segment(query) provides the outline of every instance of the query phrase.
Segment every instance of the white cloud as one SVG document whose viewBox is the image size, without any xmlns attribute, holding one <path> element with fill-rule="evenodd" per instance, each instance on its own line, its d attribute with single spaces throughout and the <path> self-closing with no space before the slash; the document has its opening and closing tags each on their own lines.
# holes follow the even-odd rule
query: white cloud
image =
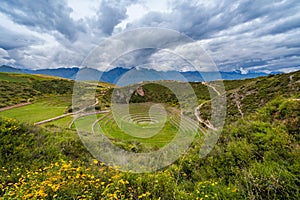
<svg viewBox="0 0 300 200">
<path fill-rule="evenodd" d="M 86 18 L 91 18 L 95 16 L 97 10 L 100 5 L 100 2 L 97 0 L 86 0 L 82 1 L 74 0 L 68 0 L 67 2 L 69 7 L 73 8 L 72 9 L 72 13 L 70 15 L 74 20 L 78 20 Z"/>
<path fill-rule="evenodd" d="M 153 1 L 143 0 L 99 1 L 95 0 L 83 1 L 67 0 L 67 2 L 54 0 L 49 2 L 43 1 L 37 3 L 19 0 L 12 1 L 2 0 L 0 4 L 0 14 L 1 34 L 0 41 L 1 55 L 0 64 L 8 63 L 29 68 L 64 67 L 79 66 L 91 50 L 101 43 L 104 39 L 123 31 L 143 27 L 157 27 L 173 29 L 187 35 L 195 40 L 194 45 L 201 45 L 221 69 L 227 71 L 243 68 L 245 72 L 250 70 L 274 70 L 281 71 L 299 66 L 300 44 L 299 36 L 300 32 L 300 4 L 299 0 L 274 1 L 270 2 L 247 0 L 242 1 L 218 0 L 207 1 L 203 0 L 191 1 L 157 0 Z M 167 51 L 154 51 L 148 55 L 144 50 L 139 53 L 132 54 L 119 59 L 115 64 L 123 64 L 127 66 L 149 62 L 156 63 L 155 68 L 163 70 L 174 68 L 178 70 L 192 69 Z M 122 48 L 133 49 L 142 45 L 147 46 L 158 38 L 157 47 L 162 46 L 172 40 L 168 36 L 152 35 L 156 38 L 146 38 L 142 35 L 128 35 L 123 44 L 115 44 L 104 59 L 113 58 Z M 192 60 L 198 56 L 193 50 L 192 46 L 186 47 L 179 45 L 175 52 L 185 54 Z M 202 69 L 209 70 L 209 66 Z M 143 55 L 144 59 L 139 58 Z"/>
<path fill-rule="evenodd" d="M 7 51 L 1 48 L 0 49 L 0 63 L 4 64 L 5 65 L 11 65 L 15 63 L 16 61 L 14 59 L 10 58 L 10 57 Z"/>
<path fill-rule="evenodd" d="M 243 68 L 241 66 L 240 69 L 239 69 L 242 75 L 243 74 L 247 74 L 248 72 L 249 71 Z"/>
</svg>

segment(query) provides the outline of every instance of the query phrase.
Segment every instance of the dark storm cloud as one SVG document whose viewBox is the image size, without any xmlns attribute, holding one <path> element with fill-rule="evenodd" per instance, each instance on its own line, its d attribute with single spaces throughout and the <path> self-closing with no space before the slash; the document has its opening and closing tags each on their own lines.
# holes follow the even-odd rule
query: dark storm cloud
<svg viewBox="0 0 300 200">
<path fill-rule="evenodd" d="M 288 19 L 280 21 L 277 25 L 277 26 L 272 27 L 269 32 L 269 34 L 276 34 L 283 33 L 287 31 L 300 28 L 300 16 L 298 13 L 298 16 L 289 17 Z"/>
<path fill-rule="evenodd" d="M 137 66 L 146 64 L 149 62 L 149 58 L 159 50 L 155 49 L 149 48 L 147 49 L 142 49 L 129 52 L 126 54 L 116 58 L 113 62 L 112 65 L 115 66 L 129 68 Z"/>
<path fill-rule="evenodd" d="M 76 33 L 82 29 L 82 27 L 73 21 L 70 16 L 72 9 L 66 6 L 66 3 L 62 0 L 55 0 L 47 1 L 37 0 L 33 1 L 25 0 L 2 0 L 0 3 L 0 11 L 10 17 L 14 22 L 34 29 L 41 32 L 56 31 L 60 33 L 70 40 L 76 40 Z"/>
<path fill-rule="evenodd" d="M 4 51 L 10 51 L 8 55 L 3 56 L 6 60 L 11 58 L 16 64 L 32 66 L 42 68 L 47 66 L 38 66 L 53 62 L 52 67 L 79 65 L 86 55 L 104 39 L 124 30 L 143 27 L 158 27 L 176 30 L 192 38 L 204 48 L 222 70 L 228 71 L 243 68 L 247 71 L 256 70 L 267 71 L 300 68 L 299 56 L 300 52 L 300 0 L 239 0 L 235 1 L 229 0 L 197 0 L 185 1 L 169 0 L 168 8 L 143 11 L 137 10 L 135 12 L 145 12 L 138 18 L 132 17 L 128 22 L 128 7 L 132 5 L 149 6 L 152 2 L 143 0 L 132 1 L 128 0 L 114 1 L 105 0 L 93 4 L 93 13 L 87 17 L 77 18 L 72 17 L 73 11 L 69 6 L 68 2 L 56 0 L 48 1 L 38 0 L 34 1 L 24 0 L 1 0 L 0 5 L 0 14 L 6 17 L 14 23 L 39 34 L 21 33 L 19 29 L 13 32 L 13 26 L 8 29 L 1 27 L 0 47 Z M 144 60 L 156 60 L 161 57 L 169 58 L 164 52 L 152 52 L 142 51 L 138 53 L 133 53 L 116 61 L 115 65 L 131 66 L 135 63 L 144 65 Z M 151 38 L 139 40 L 137 35 L 129 35 L 126 40 L 128 45 L 135 46 L 135 42 L 146 44 L 151 42 Z M 165 43 L 169 40 L 165 36 L 162 41 L 156 43 Z M 119 23 L 124 23 L 121 29 Z M 114 49 L 121 47 L 117 45 Z M 140 57 L 145 58 L 140 61 Z"/>
<path fill-rule="evenodd" d="M 277 70 L 288 65 L 294 66 L 300 66 L 300 62 L 290 62 L 290 59 L 286 59 L 286 63 L 284 63 L 284 59 L 279 62 L 275 62 L 275 57 L 287 57 L 291 54 L 300 54 L 300 16 L 299 12 L 300 8 L 300 1 L 296 0 L 289 0 L 285 1 L 275 0 L 270 1 L 256 0 L 243 0 L 239 1 L 223 0 L 219 1 L 207 1 L 203 4 L 199 1 L 174 1 L 171 5 L 171 12 L 151 12 L 135 23 L 129 24 L 129 28 L 144 26 L 155 26 L 169 28 L 177 30 L 186 34 L 192 38 L 201 42 L 209 50 L 211 55 L 222 70 L 238 69 L 240 67 L 244 67 L 250 70 L 260 66 L 271 69 L 272 68 Z M 251 60 L 262 60 L 259 62 L 251 62 Z M 271 66 L 265 65 L 267 63 Z"/>
<path fill-rule="evenodd" d="M 6 65 L 14 64 L 16 61 L 14 59 L 10 58 L 8 51 L 4 49 L 0 48 L 0 63 Z"/>
<path fill-rule="evenodd" d="M 98 11 L 97 16 L 98 18 L 96 22 L 97 23 L 96 25 L 101 31 L 107 35 L 111 35 L 111 34 L 113 31 L 115 26 L 121 22 L 122 20 L 126 18 L 126 7 L 120 6 L 118 4 L 110 2 L 111 1 L 102 1 L 102 2 Z"/>
<path fill-rule="evenodd" d="M 259 28 L 264 29 L 264 26 L 270 26 L 270 30 L 263 34 L 270 34 L 278 32 L 283 32 L 295 28 L 299 28 L 300 23 L 299 16 L 293 16 L 299 14 L 300 5 L 300 1 L 296 0 L 280 1 L 246 0 L 237 1 L 227 0 L 213 1 L 212 5 L 204 6 L 198 3 L 200 1 L 176 1 L 172 4 L 171 12 L 150 12 L 138 22 L 129 25 L 129 27 L 144 26 L 155 26 L 175 29 L 186 34 L 194 39 L 201 39 L 210 38 L 222 31 L 232 27 L 252 21 L 256 19 L 265 19 L 264 24 L 259 24 L 259 27 L 254 25 L 252 30 L 244 30 L 247 31 L 253 31 Z M 273 23 L 278 23 L 280 21 L 275 27 Z"/>
<path fill-rule="evenodd" d="M 30 35 L 25 35 L 20 33 L 14 32 L 0 25 L 1 34 L 0 41 L 0 48 L 4 49 L 5 50 L 9 50 L 21 48 L 26 47 L 33 44 L 37 44 L 37 43 L 41 42 L 39 39 Z"/>
<path fill-rule="evenodd" d="M 127 7 L 132 4 L 136 3 L 136 0 L 132 0 L 132 1 L 128 0 L 114 1 L 108 0 L 105 0 L 101 1 L 100 5 L 97 10 L 95 18 L 90 19 L 89 23 L 91 24 L 92 28 L 98 30 L 106 36 L 110 36 L 113 32 L 115 28 L 115 26 L 122 22 L 122 21 L 128 17 L 127 14 Z"/>
</svg>

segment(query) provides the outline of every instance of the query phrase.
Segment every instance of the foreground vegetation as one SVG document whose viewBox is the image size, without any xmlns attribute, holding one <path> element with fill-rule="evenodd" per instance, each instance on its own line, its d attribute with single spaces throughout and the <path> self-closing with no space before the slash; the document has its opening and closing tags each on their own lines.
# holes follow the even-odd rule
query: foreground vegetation
<svg viewBox="0 0 300 200">
<path fill-rule="evenodd" d="M 75 132 L 61 131 L 54 129 L 50 132 L 43 129 L 26 125 L 11 119 L 1 119 L 1 160 L 1 196 L 6 197 L 43 198 L 49 199 L 56 198 L 60 199 L 85 198 L 132 199 L 195 199 L 199 198 L 230 199 L 258 198 L 279 199 L 285 198 L 292 199 L 299 199 L 299 169 L 300 164 L 299 143 L 299 129 L 300 103 L 292 98 L 278 98 L 269 103 L 255 114 L 240 120 L 233 124 L 226 126 L 218 143 L 210 154 L 202 160 L 198 155 L 200 147 L 195 139 L 190 151 L 172 165 L 160 171 L 147 174 L 136 174 L 120 172 L 95 161 L 84 148 Z"/>
<path fill-rule="evenodd" d="M 27 199 L 31 198 L 36 199 L 300 199 L 299 187 L 300 183 L 300 160 L 299 137 L 300 129 L 299 72 L 295 73 L 280 75 L 274 77 L 252 79 L 244 81 L 234 81 L 224 82 L 227 89 L 228 108 L 237 109 L 229 112 L 229 118 L 217 143 L 208 156 L 204 158 L 199 158 L 199 151 L 201 147 L 201 138 L 196 138 L 189 150 L 173 164 L 156 172 L 140 174 L 121 172 L 93 159 L 82 143 L 74 129 L 67 128 L 65 124 L 70 122 L 70 118 L 47 124 L 43 128 L 19 122 L 14 119 L 3 117 L 0 122 L 0 199 Z M 117 141 L 118 145 L 129 151 L 135 152 L 144 146 L 140 143 L 130 143 L 122 141 Z M 244 116 L 238 111 L 234 95 L 240 94 L 241 110 Z M 195 87 L 205 90 L 203 85 L 193 83 Z M 166 104 L 176 104 L 175 100 L 168 102 L 166 97 Z M 156 97 L 154 91 L 147 101 Z M 136 101 L 143 102 L 141 97 L 136 96 Z M 145 95 L 150 88 L 144 87 Z M 83 117 L 82 121 L 89 120 Z M 199 91 L 198 95 L 204 94 Z M 99 118 L 104 116 L 99 114 Z M 99 123 L 107 123 L 103 121 Z M 136 145 L 134 149 L 132 145 Z"/>
</svg>

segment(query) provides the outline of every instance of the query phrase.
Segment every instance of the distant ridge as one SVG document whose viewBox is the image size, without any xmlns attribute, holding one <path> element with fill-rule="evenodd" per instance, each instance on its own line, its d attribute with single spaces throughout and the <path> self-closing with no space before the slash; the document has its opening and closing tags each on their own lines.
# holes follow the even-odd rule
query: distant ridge
<svg viewBox="0 0 300 200">
<path fill-rule="evenodd" d="M 79 70 L 79 68 L 60 68 L 56 69 L 43 69 L 34 71 L 30 71 L 36 74 L 45 74 L 53 76 L 64 77 L 62 78 L 74 79 L 72 78 L 76 76 L 76 75 Z"/>
<path fill-rule="evenodd" d="M 0 72 L 4 72 L 19 73 L 23 73 L 24 71 L 20 69 L 5 65 L 1 65 L 3 66 L 0 66 Z"/>
<path fill-rule="evenodd" d="M 219 72 L 201 72 L 201 73 L 194 71 L 181 72 L 173 71 L 158 71 L 151 69 L 141 69 L 133 68 L 129 69 L 120 67 L 117 67 L 108 71 L 104 72 L 99 71 L 95 69 L 89 68 L 85 68 L 79 69 L 78 67 L 68 68 L 46 69 L 34 70 L 24 69 L 20 69 L 5 65 L 1 65 L 0 68 L 0 72 L 22 73 L 31 74 L 41 74 L 60 77 L 70 79 L 75 79 L 79 71 L 80 75 L 76 80 L 93 80 L 111 83 L 116 84 L 121 77 L 126 73 L 127 79 L 126 77 L 127 83 L 126 81 L 122 81 L 121 85 L 126 85 L 131 84 L 142 81 L 168 80 L 185 81 L 194 82 L 211 81 L 219 79 Z M 220 72 L 223 80 L 236 80 L 250 78 L 254 78 L 260 76 L 266 76 L 270 74 L 265 73 L 260 73 L 250 72 L 246 74 L 243 74 L 239 71 L 234 71 L 232 72 Z M 101 76 L 100 80 L 97 79 Z M 202 78 L 205 77 L 205 80 Z"/>
</svg>

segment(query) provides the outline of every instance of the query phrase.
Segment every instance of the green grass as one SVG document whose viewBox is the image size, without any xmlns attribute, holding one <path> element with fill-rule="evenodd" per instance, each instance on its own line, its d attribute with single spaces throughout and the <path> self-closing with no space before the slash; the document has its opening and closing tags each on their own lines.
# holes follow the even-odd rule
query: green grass
<svg viewBox="0 0 300 200">
<path fill-rule="evenodd" d="M 66 117 L 53 121 L 49 122 L 44 124 L 43 126 L 47 126 L 52 125 L 62 128 L 69 128 L 69 126 L 73 120 L 73 116 L 66 116 Z"/>
<path fill-rule="evenodd" d="M 149 148 L 154 148 L 152 147 L 160 148 L 171 142 L 177 134 L 180 124 L 180 116 L 172 114 L 167 114 L 167 120 L 162 122 L 163 118 L 158 112 L 158 115 L 153 117 L 158 121 L 149 124 L 149 117 L 147 112 L 152 104 L 148 103 L 143 103 L 139 104 L 130 104 L 130 113 L 133 120 L 137 120 L 133 123 L 129 122 L 126 117 L 122 122 L 122 128 L 119 127 L 117 123 L 113 117 L 112 113 L 105 115 L 101 115 L 96 118 L 103 117 L 95 126 L 94 129 L 96 134 L 103 134 L 112 140 L 115 140 L 123 142 L 136 142 L 141 143 L 144 147 Z M 96 120 L 95 116 L 85 116 L 77 119 L 75 123 L 77 130 L 92 133 L 92 125 Z M 194 124 L 184 118 L 183 126 L 184 126 L 183 134 L 192 134 L 193 137 L 196 134 L 190 129 Z"/>
<path fill-rule="evenodd" d="M 110 115 L 103 120 L 99 122 L 99 126 L 96 127 L 95 132 L 98 133 L 102 133 L 112 139 L 118 139 L 124 142 L 125 141 L 137 141 L 141 143 L 147 147 L 154 147 L 152 146 L 162 147 L 166 144 L 167 144 L 173 139 L 176 134 L 178 129 L 174 126 L 168 121 L 164 126 L 161 131 L 160 131 L 155 135 L 153 137 L 147 138 L 143 138 L 135 137 L 126 133 L 122 129 L 118 127 L 117 123 L 112 119 Z M 101 127 L 101 132 L 99 128 L 99 127 Z"/>
<path fill-rule="evenodd" d="M 76 122 L 72 124 L 72 128 L 76 128 L 79 131 L 92 132 L 92 125 L 96 119 L 100 118 L 105 114 L 97 114 L 96 116 L 94 115 L 83 116 L 76 119 Z"/>
<path fill-rule="evenodd" d="M 33 123 L 48 119 L 54 117 L 64 114 L 64 113 L 66 109 L 69 104 L 69 100 L 68 97 L 60 96 L 62 97 L 52 97 L 44 98 L 40 100 L 39 101 L 29 105 L 8 110 L 1 112 L 0 113 L 0 117 L 14 118 L 20 121 L 20 122 Z"/>
<path fill-rule="evenodd" d="M 12 119 L 0 119 L 0 196 L 4 199 L 77 199 L 81 198 L 94 199 L 300 199 L 299 182 L 300 151 L 299 153 L 300 111 L 299 90 L 300 71 L 294 73 L 255 79 L 245 82 L 230 82 L 228 96 L 228 110 L 236 120 L 227 122 L 217 143 L 209 154 L 203 158 L 199 156 L 203 138 L 197 137 L 188 150 L 173 164 L 151 173 L 131 173 L 119 171 L 96 160 L 92 161 L 92 156 L 85 147 L 76 131 L 55 127 L 43 128 L 20 123 Z M 118 128 L 110 114 L 101 120 L 99 124 L 114 144 L 128 151 L 136 153 L 153 151 L 157 149 L 143 149 L 142 145 L 153 147 L 162 147 L 164 142 L 168 142 L 173 138 L 178 126 L 179 116 L 174 108 L 174 114 L 170 114 L 161 132 L 150 138 L 139 138 L 128 135 Z M 17 111 L 21 114 L 31 114 L 29 108 L 35 108 L 38 113 L 32 114 L 52 112 L 51 108 L 57 109 L 61 106 L 70 105 L 70 100 L 66 97 L 47 97 L 28 107 L 10 110 L 10 114 Z M 96 117 L 91 115 L 77 119 L 79 126 L 88 132 Z M 146 112 L 151 104 L 132 104 L 130 112 L 133 116 Z M 245 116 L 241 120 L 238 113 L 232 108 L 236 107 L 233 94 L 235 91 L 239 94 Z M 9 90 L 12 96 L 23 83 L 14 83 L 16 87 L 10 90 L 3 86 L 2 97 L 6 99 Z M 50 123 L 62 127 L 66 126 L 72 118 L 70 116 Z M 29 121 L 32 116 L 23 117 L 23 121 Z M 146 126 L 147 120 L 142 120 L 141 127 Z M 39 91 L 50 86 L 45 83 Z M 138 119 L 148 118 L 148 113 Z M 183 127 L 191 126 L 187 121 Z M 293 81 L 289 79 L 294 74 Z"/>
<path fill-rule="evenodd" d="M 20 103 L 27 102 L 28 100 L 35 101 L 40 98 L 50 95 L 64 95 L 69 94 L 71 96 L 74 82 L 69 80 L 53 77 L 41 75 L 18 74 L 10 73 L 0 73 L 0 108 L 14 105 Z"/>
<path fill-rule="evenodd" d="M 26 82 L 34 80 L 40 80 L 40 81 L 44 80 L 48 80 L 65 79 L 63 78 L 52 76 L 47 75 L 33 74 L 28 74 L 10 73 L 6 73 L 0 72 L 0 81 L 18 82 Z"/>
<path fill-rule="evenodd" d="M 15 82 L 26 82 L 27 80 L 26 78 L 18 76 L 16 74 L 0 73 L 0 81 L 4 81 Z"/>
</svg>

